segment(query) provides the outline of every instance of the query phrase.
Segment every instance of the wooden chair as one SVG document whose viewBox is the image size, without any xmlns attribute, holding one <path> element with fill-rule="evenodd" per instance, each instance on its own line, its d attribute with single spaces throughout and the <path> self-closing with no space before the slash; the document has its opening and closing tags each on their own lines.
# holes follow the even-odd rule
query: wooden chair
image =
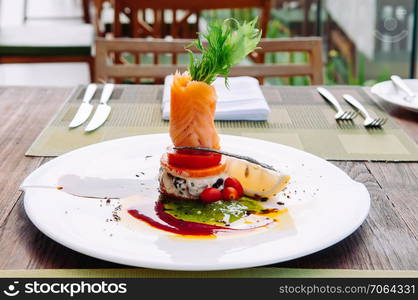
<svg viewBox="0 0 418 300">
<path fill-rule="evenodd" d="M 83 62 L 89 65 L 91 81 L 94 79 L 94 67 L 93 58 L 91 52 L 94 41 L 94 28 L 89 24 L 69 25 L 52 26 L 30 25 L 25 25 L 13 27 L 5 27 L 0 30 L 0 64 L 17 63 L 44 63 L 67 62 Z"/>
<path fill-rule="evenodd" d="M 170 0 L 95 0 L 96 8 L 96 16 L 100 17 L 101 13 L 101 8 L 105 2 L 109 2 L 114 8 L 114 17 L 112 35 L 114 37 L 126 37 L 143 38 L 147 37 L 162 38 L 168 36 L 175 38 L 195 38 L 199 30 L 198 26 L 201 12 L 204 10 L 225 9 L 233 9 L 256 8 L 260 9 L 259 25 L 262 32 L 262 37 L 267 36 L 267 27 L 270 16 L 271 4 L 271 0 L 231 0 L 227 1 L 221 0 L 178 0 L 174 1 Z M 105 33 L 101 30 L 99 20 L 96 18 L 96 31 L 98 35 L 104 37 Z M 250 55 L 252 60 L 260 63 L 263 59 L 262 53 L 257 56 Z M 115 57 L 116 62 L 120 63 L 123 59 L 120 54 L 116 52 Z M 124 16 L 129 19 L 129 24 L 122 24 L 121 19 Z M 140 63 L 140 56 L 135 56 L 135 63 Z M 153 63 L 158 64 L 158 58 L 156 55 Z M 194 16 L 194 22 L 190 22 L 191 16 Z M 121 83 L 118 79 L 116 82 Z M 172 18 L 168 18 L 170 14 Z"/>
<path fill-rule="evenodd" d="M 161 79 L 177 70 L 184 71 L 187 67 L 177 64 L 177 56 L 186 52 L 184 46 L 190 43 L 190 40 L 178 39 L 168 41 L 161 39 L 104 39 L 100 38 L 96 40 L 96 54 L 95 67 L 96 81 L 110 81 L 122 78 L 148 78 Z M 234 67 L 231 72 L 231 76 L 241 76 L 246 75 L 263 79 L 267 77 L 280 77 L 309 76 L 311 84 L 323 84 L 322 42 L 322 38 L 288 38 L 284 39 L 262 39 L 259 45 L 262 49 L 257 50 L 257 53 L 296 52 L 304 52 L 309 55 L 308 64 L 263 64 L 257 63 L 250 65 L 239 65 Z M 134 64 L 123 64 L 115 63 L 114 54 L 120 52 L 128 52 L 136 55 L 150 53 L 157 55 L 171 53 L 171 64 L 161 65 L 150 64 L 146 65 Z"/>
<path fill-rule="evenodd" d="M 271 0 L 191 0 L 150 0 L 95 0 L 96 10 L 96 17 L 100 18 L 101 11 L 103 3 L 107 2 L 111 3 L 114 9 L 114 21 L 112 33 L 114 37 L 128 36 L 129 37 L 147 37 L 162 38 L 169 35 L 175 38 L 195 38 L 198 31 L 198 26 L 201 10 L 228 9 L 260 8 L 260 28 L 263 32 L 263 38 L 267 33 L 267 25 L 269 20 L 271 7 Z M 121 22 L 120 16 L 126 15 L 130 21 L 128 30 Z M 194 22 L 190 22 L 191 16 L 194 16 Z M 96 32 L 100 32 L 100 28 L 96 28 Z M 104 36 L 103 32 L 100 36 Z"/>
</svg>

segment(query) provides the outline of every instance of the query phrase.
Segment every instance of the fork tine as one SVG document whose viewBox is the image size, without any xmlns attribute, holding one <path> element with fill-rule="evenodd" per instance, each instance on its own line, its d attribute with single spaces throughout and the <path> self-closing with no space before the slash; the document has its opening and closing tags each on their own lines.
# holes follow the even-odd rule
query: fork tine
<svg viewBox="0 0 418 300">
<path fill-rule="evenodd" d="M 344 119 L 346 112 L 342 112 L 344 113 L 337 119 L 340 120 L 344 120 Z"/>
<path fill-rule="evenodd" d="M 349 112 L 345 111 L 343 116 L 345 121 L 346 119 L 347 121 L 348 114 L 348 113 Z"/>
<path fill-rule="evenodd" d="M 386 123 L 386 119 L 385 118 L 381 118 L 380 125 L 381 126 L 382 126 Z"/>
<path fill-rule="evenodd" d="M 384 119 L 382 118 L 378 118 L 377 121 L 376 126 L 381 127 L 383 124 Z"/>
<path fill-rule="evenodd" d="M 351 120 L 352 116 L 351 118 L 351 112 L 349 111 L 347 111 L 346 118 L 346 120 Z"/>
<path fill-rule="evenodd" d="M 352 116 L 353 119 L 357 117 L 359 113 L 358 111 L 354 111 L 352 112 L 353 114 L 353 118 Z"/>
<path fill-rule="evenodd" d="M 371 127 L 375 127 L 376 125 L 375 126 L 376 122 L 376 119 L 375 119 L 367 126 Z"/>
<path fill-rule="evenodd" d="M 358 112 L 354 111 L 344 111 L 343 114 L 336 120 L 346 121 L 353 120 L 358 114 Z"/>
</svg>

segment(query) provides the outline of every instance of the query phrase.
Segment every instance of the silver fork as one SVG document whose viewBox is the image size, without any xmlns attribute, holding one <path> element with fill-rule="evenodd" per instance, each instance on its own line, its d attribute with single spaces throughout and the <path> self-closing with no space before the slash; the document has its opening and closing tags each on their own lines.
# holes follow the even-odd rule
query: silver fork
<svg viewBox="0 0 418 300">
<path fill-rule="evenodd" d="M 358 109 L 361 113 L 365 119 L 363 125 L 366 127 L 380 127 L 384 125 L 387 121 L 387 118 L 372 118 L 363 105 L 357 100 L 352 96 L 344 93 L 343 97 L 346 101 Z"/>
<path fill-rule="evenodd" d="M 317 87 L 317 91 L 328 101 L 332 104 L 337 111 L 335 115 L 335 119 L 338 120 L 351 120 L 355 118 L 357 116 L 357 112 L 351 111 L 344 111 L 339 103 L 335 97 L 326 89 L 322 87 Z"/>
</svg>

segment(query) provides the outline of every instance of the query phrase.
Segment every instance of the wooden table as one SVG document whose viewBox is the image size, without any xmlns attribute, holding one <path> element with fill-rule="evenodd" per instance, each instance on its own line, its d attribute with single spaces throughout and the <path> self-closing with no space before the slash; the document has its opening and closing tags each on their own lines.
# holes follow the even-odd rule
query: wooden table
<svg viewBox="0 0 418 300">
<path fill-rule="evenodd" d="M 121 267 L 121 266 L 86 256 L 71 250 L 53 241 L 40 232 L 28 219 L 23 208 L 23 194 L 17 189 L 25 176 L 50 159 L 39 157 L 25 157 L 24 153 L 47 123 L 58 110 L 70 93 L 71 88 L 5 87 L 0 87 L 0 94 L 0 269 L 85 268 Z M 418 270 L 418 264 L 418 163 L 332 162 L 346 172 L 354 179 L 365 184 L 371 194 L 372 202 L 370 214 L 362 226 L 352 235 L 335 245 L 317 253 L 295 260 L 274 265 L 282 267 L 329 268 L 399 270 Z M 418 143 L 418 131 L 417 114 L 386 107 L 413 139 Z"/>
</svg>

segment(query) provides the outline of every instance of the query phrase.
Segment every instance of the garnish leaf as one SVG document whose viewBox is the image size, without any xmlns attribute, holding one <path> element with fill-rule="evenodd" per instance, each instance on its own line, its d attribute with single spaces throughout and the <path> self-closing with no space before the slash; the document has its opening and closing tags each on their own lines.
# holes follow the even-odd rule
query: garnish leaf
<svg viewBox="0 0 418 300">
<path fill-rule="evenodd" d="M 189 50 L 190 57 L 189 72 L 193 80 L 200 81 L 211 84 L 219 75 L 225 77 L 225 82 L 227 86 L 227 78 L 232 66 L 240 62 L 243 58 L 256 49 L 261 37 L 261 31 L 256 28 L 257 18 L 249 22 L 244 21 L 241 25 L 236 19 L 230 18 L 221 23 L 213 23 L 209 25 L 208 34 L 198 33 L 199 38 L 186 47 L 189 48 L 193 46 L 202 53 L 199 59 Z M 207 41 L 207 48 L 203 44 L 203 39 Z"/>
<path fill-rule="evenodd" d="M 249 212 L 256 213 L 262 212 L 265 208 L 261 205 L 259 201 L 246 197 L 242 197 L 236 201 L 218 201 L 210 204 L 206 204 L 198 200 L 189 200 L 187 201 L 167 198 L 163 200 L 165 212 L 180 220 L 214 225 L 224 225 L 226 220 L 231 223 L 245 217 Z"/>
</svg>

